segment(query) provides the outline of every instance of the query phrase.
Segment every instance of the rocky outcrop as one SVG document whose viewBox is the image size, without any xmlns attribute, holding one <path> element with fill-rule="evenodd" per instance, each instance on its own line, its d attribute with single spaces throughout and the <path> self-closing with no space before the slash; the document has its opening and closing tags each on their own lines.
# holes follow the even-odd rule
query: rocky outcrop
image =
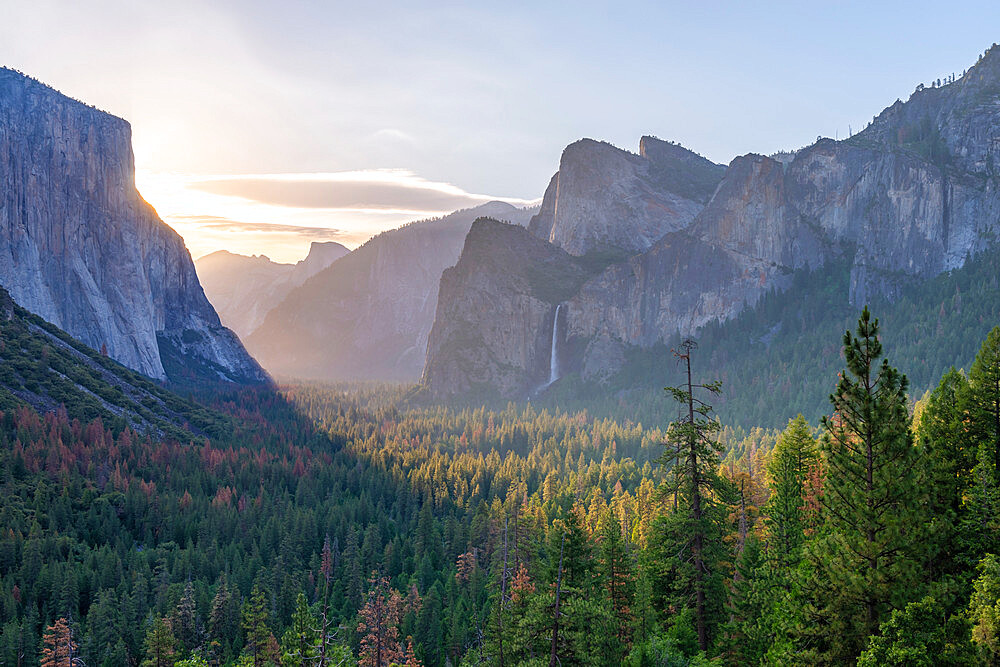
<svg viewBox="0 0 1000 667">
<path fill-rule="evenodd" d="M 545 193 L 540 211 L 529 226 L 533 233 L 574 255 L 581 256 L 591 252 L 612 250 L 632 254 L 646 250 L 666 233 L 686 228 L 701 209 L 722 177 L 724 167 L 715 164 L 679 146 L 650 137 L 642 137 L 639 156 L 606 143 L 584 139 L 570 145 L 563 152 L 558 173 L 552 179 Z"/>
<path fill-rule="evenodd" d="M 439 219 L 412 223 L 376 236 L 290 292 L 284 300 L 269 312 L 261 326 L 246 339 L 248 347 L 270 372 L 283 376 L 316 379 L 373 379 L 416 382 L 424 367 L 429 333 L 433 323 L 442 271 L 456 262 L 473 221 L 483 215 L 524 225 L 535 211 L 517 208 L 502 202 L 491 202 L 472 209 L 458 211 Z"/>
<path fill-rule="evenodd" d="M 245 339 L 262 324 L 268 312 L 282 302 L 290 292 L 349 252 L 343 245 L 333 242 L 313 242 L 306 258 L 295 264 L 283 264 L 274 262 L 264 255 L 246 256 L 221 250 L 202 257 L 195 262 L 199 278 L 207 296 L 218 312 L 223 324 Z"/>
<path fill-rule="evenodd" d="M 584 254 L 596 244 L 609 243 L 615 229 L 628 229 L 640 242 L 631 256 L 590 277 L 567 302 L 565 312 L 569 370 L 592 380 L 603 380 L 617 371 L 629 347 L 648 347 L 694 333 L 709 322 L 729 320 L 770 290 L 784 291 L 794 271 L 814 270 L 834 260 L 847 262 L 852 273 L 845 301 L 860 306 L 876 298 L 894 298 L 903 287 L 962 266 L 968 257 L 996 243 L 1000 225 L 1000 54 L 996 47 L 962 78 L 943 87 L 917 90 L 912 97 L 885 110 L 866 130 L 842 142 L 825 139 L 780 160 L 750 154 L 733 160 L 716 187 L 710 167 L 677 146 L 643 138 L 640 158 L 592 141 L 579 142 L 567 149 L 538 216 L 532 222 L 532 232 L 576 254 Z M 712 188 L 706 203 L 688 223 L 680 222 L 647 245 L 648 209 L 638 205 L 651 189 L 661 193 L 668 181 L 694 204 Z M 515 313 L 498 309 L 484 314 L 478 330 L 489 331 Z M 477 382 L 504 390 L 519 383 L 502 373 L 496 377 L 477 376 Z M 475 334 L 476 323 L 466 320 L 467 339 L 488 347 L 476 353 L 489 357 L 491 340 Z M 458 289 L 442 293 L 441 318 L 455 313 L 444 297 L 464 299 Z M 656 165 L 672 160 L 671 177 L 655 182 Z M 524 378 L 537 376 L 545 366 L 525 368 Z M 425 380 L 440 375 L 428 366 Z M 616 227 L 611 223 L 619 217 L 627 221 Z"/>
<path fill-rule="evenodd" d="M 163 357 L 168 355 L 178 373 L 188 359 L 213 379 L 240 382 L 266 382 L 267 377 L 229 330 L 225 329 L 203 293 L 189 255 L 180 236 L 163 223 L 135 189 L 129 123 L 82 104 L 16 72 L 0 69 L 0 282 L 20 304 L 97 350 L 105 347 L 112 358 L 155 379 L 168 379 Z"/>
<path fill-rule="evenodd" d="M 522 395 L 544 385 L 549 378 L 552 334 L 557 306 L 578 290 L 588 273 L 577 258 L 531 234 L 523 228 L 484 218 L 476 221 L 469 232 L 459 262 L 442 274 L 437 318 L 430 335 L 423 383 L 435 399 L 457 394 L 468 397 L 497 392 L 502 396 Z"/>
</svg>

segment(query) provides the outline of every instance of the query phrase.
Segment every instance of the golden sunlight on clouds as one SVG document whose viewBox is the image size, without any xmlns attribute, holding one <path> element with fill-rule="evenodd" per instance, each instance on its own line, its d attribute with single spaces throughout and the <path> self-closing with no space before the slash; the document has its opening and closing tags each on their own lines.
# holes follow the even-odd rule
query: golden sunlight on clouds
<svg viewBox="0 0 1000 667">
<path fill-rule="evenodd" d="M 295 262 L 305 257 L 312 241 L 336 241 L 353 248 L 378 233 L 413 220 L 435 217 L 497 199 L 519 206 L 533 205 L 538 202 L 469 193 L 451 184 L 428 181 L 406 170 L 380 170 L 327 173 L 226 175 L 193 176 L 139 170 L 136 174 L 136 186 L 148 202 L 154 206 L 163 220 L 181 234 L 194 258 L 222 249 L 242 254 L 263 254 L 278 262 Z"/>
</svg>

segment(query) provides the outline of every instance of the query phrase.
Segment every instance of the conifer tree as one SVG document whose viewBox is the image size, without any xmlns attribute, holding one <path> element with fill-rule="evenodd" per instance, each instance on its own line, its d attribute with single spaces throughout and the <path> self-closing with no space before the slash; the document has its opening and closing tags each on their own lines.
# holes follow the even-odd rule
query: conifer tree
<svg viewBox="0 0 1000 667">
<path fill-rule="evenodd" d="M 721 393 L 721 383 L 716 381 L 699 384 L 692 380 L 691 357 L 697 343 L 687 339 L 674 354 L 684 370 L 684 383 L 679 387 L 669 386 L 665 389 L 683 409 L 681 417 L 669 425 L 665 452 L 660 461 L 671 468 L 668 491 L 672 492 L 676 505 L 675 511 L 662 525 L 660 538 L 668 569 L 672 570 L 669 584 L 681 606 L 691 605 L 694 611 L 695 624 L 700 650 L 707 650 L 712 627 L 718 622 L 722 605 L 721 572 L 716 566 L 721 559 L 721 528 L 724 517 L 719 510 L 719 500 L 729 500 L 732 491 L 718 473 L 721 446 L 717 438 L 721 425 L 712 413 L 712 406 L 695 395 L 700 390 L 713 396 Z"/>
<path fill-rule="evenodd" d="M 633 565 L 622 535 L 622 529 L 617 519 L 608 510 L 601 519 L 600 570 L 606 592 L 615 620 L 615 634 L 622 647 L 630 644 L 634 621 L 635 583 Z"/>
<path fill-rule="evenodd" d="M 734 577 L 731 583 L 728 608 L 729 618 L 723 628 L 721 645 L 723 661 L 731 665 L 759 665 L 773 640 L 773 633 L 767 622 L 767 612 L 773 599 L 760 542 L 756 536 L 750 534 L 737 561 Z"/>
<path fill-rule="evenodd" d="M 240 609 L 238 601 L 234 598 L 227 585 L 225 575 L 220 580 L 217 590 L 212 602 L 208 622 L 208 628 L 209 650 L 221 660 L 229 655 L 222 655 L 236 638 L 240 625 Z"/>
<path fill-rule="evenodd" d="M 971 439 L 969 413 L 970 387 L 965 377 L 952 367 L 942 378 L 939 384 L 929 395 L 923 405 L 916 423 L 918 431 L 918 446 L 925 476 L 921 483 L 927 496 L 928 532 L 926 567 L 932 577 L 951 576 L 964 576 L 978 560 L 981 553 L 975 545 L 978 541 L 975 527 L 968 519 L 968 509 L 963 501 L 973 482 L 972 472 L 977 460 L 977 447 Z M 993 471 L 985 471 L 991 479 Z M 992 465 L 992 452 L 988 460 Z"/>
<path fill-rule="evenodd" d="M 316 624 L 316 620 L 309 610 L 306 598 L 302 592 L 296 597 L 296 606 L 292 616 L 292 623 L 283 636 L 281 646 L 283 667 L 311 667 L 319 663 L 319 630 Z"/>
<path fill-rule="evenodd" d="M 176 638 L 185 655 L 189 654 L 201 644 L 201 631 L 200 622 L 197 616 L 197 611 L 193 585 L 190 579 L 185 586 L 183 594 L 174 610 L 170 624 Z"/>
<path fill-rule="evenodd" d="M 156 617 L 147 632 L 145 642 L 146 658 L 143 662 L 143 667 L 172 667 L 175 662 L 174 658 L 176 641 L 168 620 L 162 617 Z"/>
<path fill-rule="evenodd" d="M 967 614 L 972 626 L 971 638 L 984 665 L 1000 665 L 1000 563 L 995 555 L 989 554 L 980 563 L 978 567 L 979 574 L 974 583 L 974 589 L 970 600 Z"/>
<path fill-rule="evenodd" d="M 357 630 L 361 637 L 359 663 L 364 667 L 386 667 L 394 662 L 400 662 L 405 658 L 399 638 L 398 626 L 402 615 L 402 599 L 398 592 L 390 588 L 388 579 L 373 572 L 367 599 L 359 614 L 359 624 Z"/>
<path fill-rule="evenodd" d="M 1000 480 L 1000 326 L 996 326 L 988 335 L 976 357 L 969 374 L 971 419 L 974 439 L 978 442 L 986 442 L 990 445 L 994 467 L 994 477 Z"/>
<path fill-rule="evenodd" d="M 256 584 L 251 593 L 250 599 L 245 602 L 242 611 L 242 626 L 246 636 L 245 651 L 254 667 L 264 667 L 273 656 L 272 651 L 273 636 L 268 625 L 267 599 L 265 594 Z"/>
<path fill-rule="evenodd" d="M 815 466 L 818 459 L 817 445 L 803 416 L 799 415 L 792 419 L 776 443 L 768 468 L 771 479 L 771 494 L 766 507 L 766 522 L 774 561 L 780 576 L 784 576 L 798 564 L 804 536 L 805 485 L 808 473 Z"/>
<path fill-rule="evenodd" d="M 812 574 L 807 584 L 807 615 L 810 657 L 820 662 L 843 663 L 853 661 L 894 608 L 901 608 L 912 598 L 917 577 L 920 518 L 914 514 L 921 501 L 916 472 L 917 463 L 906 404 L 907 379 L 884 359 L 877 320 L 864 308 L 855 333 L 846 332 L 843 339 L 847 370 L 843 372 L 831 400 L 834 415 L 823 419 L 824 434 L 821 444 L 826 463 L 822 502 L 824 536 L 810 545 L 808 553 Z"/>
<path fill-rule="evenodd" d="M 72 630 L 66 618 L 59 618 L 51 625 L 47 627 L 43 639 L 43 646 L 40 667 L 74 667 L 78 664 L 77 660 L 77 645 L 73 638 Z"/>
</svg>

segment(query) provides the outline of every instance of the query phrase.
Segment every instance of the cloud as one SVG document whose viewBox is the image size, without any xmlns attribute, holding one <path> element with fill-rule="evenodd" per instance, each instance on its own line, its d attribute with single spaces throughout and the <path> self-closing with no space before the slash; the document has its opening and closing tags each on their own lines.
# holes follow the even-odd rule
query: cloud
<svg viewBox="0 0 1000 667">
<path fill-rule="evenodd" d="M 217 216 L 177 215 L 169 217 L 172 222 L 182 225 L 194 225 L 219 232 L 236 233 L 293 234 L 315 239 L 332 240 L 342 239 L 351 240 L 356 236 L 342 230 L 329 228 L 267 223 L 243 222 Z"/>
<path fill-rule="evenodd" d="M 246 255 L 263 254 L 278 262 L 294 263 L 306 255 L 313 242 L 335 241 L 350 247 L 355 246 L 366 240 L 369 235 L 364 233 L 355 233 L 335 228 L 239 221 L 221 216 L 207 215 L 166 215 L 164 221 L 184 237 L 192 257 L 199 258 L 220 249 Z"/>
<path fill-rule="evenodd" d="M 286 207 L 362 211 L 402 212 L 414 214 L 437 214 L 474 206 L 497 199 L 519 206 L 530 205 L 532 201 L 470 193 L 452 184 L 430 181 L 405 170 L 372 170 L 347 172 L 304 174 L 269 174 L 207 177 L 190 183 L 191 188 L 216 195 L 233 196 L 261 203 Z"/>
</svg>

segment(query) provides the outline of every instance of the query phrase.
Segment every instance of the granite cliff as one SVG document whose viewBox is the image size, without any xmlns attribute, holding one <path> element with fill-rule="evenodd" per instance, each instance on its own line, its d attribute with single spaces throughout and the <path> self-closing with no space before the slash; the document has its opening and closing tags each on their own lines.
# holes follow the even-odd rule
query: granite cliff
<svg viewBox="0 0 1000 667">
<path fill-rule="evenodd" d="M 941 87 L 918 88 L 907 102 L 898 102 L 884 111 L 861 133 L 842 141 L 823 139 L 780 160 L 752 154 L 736 158 L 717 182 L 709 163 L 669 143 L 643 139 L 641 155 L 629 155 L 588 139 L 568 147 L 531 228 L 537 236 L 578 256 L 611 245 L 630 255 L 592 274 L 564 303 L 561 340 L 565 371 L 600 382 L 617 372 L 628 350 L 666 343 L 673 337 L 692 335 L 708 323 L 729 320 L 769 292 L 786 290 L 796 272 L 813 271 L 834 261 L 847 263 L 851 275 L 843 300 L 859 307 L 875 298 L 893 299 L 903 288 L 962 266 L 969 257 L 995 244 L 1000 225 L 1000 166 L 995 148 L 1000 142 L 1000 49 L 993 48 L 962 77 Z M 482 357 L 496 356 L 488 333 L 501 321 L 520 322 L 528 329 L 511 334 L 526 346 L 519 354 L 506 350 L 504 357 L 530 357 L 528 346 L 552 335 L 552 319 L 535 323 L 519 319 L 517 310 L 484 310 L 480 322 L 462 320 L 460 328 Z M 459 301 L 484 291 L 483 278 L 461 259 L 438 306 L 439 319 L 456 316 L 449 299 Z M 524 367 L 520 382 L 503 373 L 479 373 L 474 380 L 506 398 L 520 395 L 547 367 L 547 355 Z M 464 380 L 431 367 L 441 361 L 430 355 L 423 379 L 433 396 L 461 395 Z M 665 210 L 653 203 L 683 195 L 687 213 L 651 219 L 648 212 Z M 659 150 L 668 150 L 670 178 L 653 178 Z M 433 331 L 449 336 L 449 322 L 439 321 Z M 504 275 L 503 284 L 517 286 L 515 277 Z M 510 271 L 528 271 L 524 264 L 514 264 Z M 694 182 L 700 189 L 675 185 Z M 453 354 L 467 354 L 452 344 Z M 618 239 L 637 239 L 631 246 Z M 432 334 L 431 349 L 440 344 Z"/>
<path fill-rule="evenodd" d="M 206 379 L 252 383 L 267 382 L 267 377 L 232 332 L 224 327 L 201 289 L 192 261 L 181 237 L 163 223 L 135 189 L 130 127 L 127 122 L 71 99 L 15 71 L 0 68 L 0 282 L 21 305 L 95 349 L 105 348 L 113 359 L 152 378 L 178 380 Z"/>
<path fill-rule="evenodd" d="M 441 276 L 438 313 L 429 337 L 426 368 L 423 380 L 437 399 L 457 394 L 468 397 L 487 394 L 498 390 L 504 396 L 528 393 L 548 382 L 551 368 L 551 333 L 555 325 L 558 304 L 577 291 L 588 275 L 588 269 L 580 259 L 534 236 L 524 228 L 485 218 L 475 220 L 467 237 L 458 263 Z"/>
<path fill-rule="evenodd" d="M 616 250 L 631 254 L 645 250 L 667 232 L 685 228 L 706 203 L 723 175 L 724 167 L 715 164 L 679 146 L 650 137 L 642 137 L 638 156 L 608 144 L 588 139 L 577 141 L 563 151 L 558 172 L 553 177 L 544 195 L 540 211 L 531 221 L 529 227 L 534 234 L 578 256 L 597 251 Z"/>
</svg>

